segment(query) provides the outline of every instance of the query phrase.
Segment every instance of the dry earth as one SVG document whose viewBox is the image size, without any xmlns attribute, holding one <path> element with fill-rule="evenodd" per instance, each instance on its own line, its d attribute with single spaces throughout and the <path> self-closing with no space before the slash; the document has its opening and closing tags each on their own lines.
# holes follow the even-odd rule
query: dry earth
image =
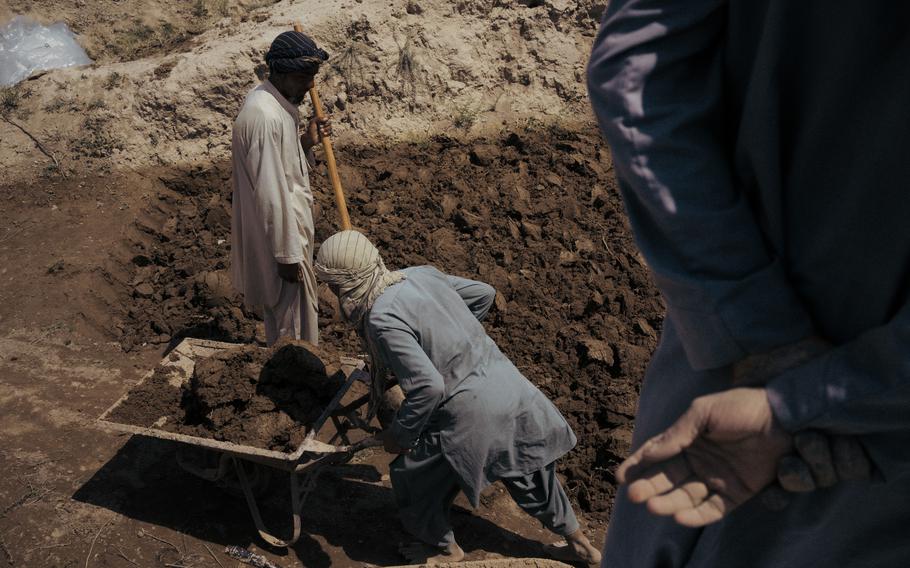
<svg viewBox="0 0 910 568">
<path fill-rule="evenodd" d="M 0 131 L 0 429 L 0 566 L 230 566 L 220 551 L 227 544 L 250 546 L 285 566 L 350 566 L 399 564 L 394 544 L 402 538 L 386 474 L 388 458 L 379 451 L 323 476 L 308 506 L 302 541 L 288 552 L 262 548 L 242 500 L 179 469 L 171 445 L 139 437 L 120 437 L 94 429 L 91 422 L 133 385 L 183 336 L 250 342 L 262 337 L 261 325 L 242 309 L 223 277 L 229 252 L 229 131 L 243 94 L 257 82 L 256 71 L 270 39 L 298 19 L 334 56 L 319 85 L 336 121 L 338 155 L 354 222 L 375 239 L 392 266 L 426 263 L 495 284 L 500 294 L 487 328 L 506 353 L 554 400 L 579 433 L 579 447 L 563 460 L 561 471 L 593 539 L 601 545 L 614 486 L 610 470 L 627 450 L 639 381 L 660 327 L 663 308 L 631 241 L 612 177 L 610 157 L 590 118 L 581 77 L 602 3 L 552 0 L 371 3 L 352 0 L 261 2 L 206 1 L 178 3 L 109 0 L 96 2 L 0 2 L 0 17 L 16 12 L 70 23 L 97 63 L 87 68 L 53 71 L 2 93 Z M 541 556 L 540 542 L 554 541 L 494 486 L 476 512 L 461 507 L 452 519 L 471 560 Z M 326 302 L 321 303 L 322 339 L 354 355 L 360 347 Z M 321 210 L 316 237 L 328 237 L 335 223 L 325 175 L 312 175 Z M 277 492 L 267 518 L 282 520 L 286 504 Z M 57 163 L 40 152 L 22 128 L 38 138 Z"/>
</svg>

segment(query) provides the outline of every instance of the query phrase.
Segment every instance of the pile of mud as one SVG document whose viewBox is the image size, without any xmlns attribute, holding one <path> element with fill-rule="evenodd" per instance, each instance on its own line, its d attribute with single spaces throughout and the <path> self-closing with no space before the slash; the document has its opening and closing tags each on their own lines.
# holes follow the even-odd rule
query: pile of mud
<svg viewBox="0 0 910 568">
<path fill-rule="evenodd" d="M 579 445 L 559 462 L 569 493 L 586 513 L 608 514 L 615 488 L 612 471 L 627 453 L 641 378 L 659 332 L 665 308 L 633 243 L 614 179 L 609 152 L 592 124 L 589 131 L 525 128 L 466 142 L 439 135 L 424 141 L 388 146 L 338 146 L 336 150 L 353 223 L 376 243 L 390 268 L 432 263 L 443 271 L 488 282 L 498 289 L 495 308 L 485 323 L 488 332 L 528 378 L 552 398 L 578 434 Z M 225 277 L 230 260 L 230 164 L 224 163 L 164 177 L 167 187 L 152 204 L 133 241 L 132 280 L 125 286 L 121 328 L 114 330 L 126 348 L 146 342 L 165 343 L 187 335 L 242 342 L 258 338 L 256 318 L 244 310 Z M 362 352 L 357 336 L 339 321 L 329 293 L 320 293 L 320 341 L 352 356 Z M 310 177 L 322 215 L 317 221 L 317 244 L 332 234 L 337 227 L 330 187 L 322 173 L 313 172 Z"/>
<path fill-rule="evenodd" d="M 248 346 L 222 350 L 197 362 L 189 381 L 172 380 L 177 367 L 158 366 L 151 377 L 130 392 L 127 399 L 111 413 L 109 420 L 143 427 L 156 426 L 168 431 L 285 452 L 296 449 L 342 385 L 344 379 L 334 350 L 316 347 L 303 341 L 283 340 L 270 349 Z"/>
<path fill-rule="evenodd" d="M 230 237 L 230 183 L 228 171 L 188 171 L 178 177 L 161 180 L 173 191 L 162 192 L 136 224 L 138 230 L 130 245 L 133 252 L 125 302 L 128 308 L 124 319 L 133 324 L 118 327 L 114 330 L 126 352 L 143 343 L 175 344 L 185 337 L 197 337 L 246 343 L 257 340 L 256 322 L 253 315 L 246 311 L 239 296 L 233 291 L 228 272 Z"/>
</svg>

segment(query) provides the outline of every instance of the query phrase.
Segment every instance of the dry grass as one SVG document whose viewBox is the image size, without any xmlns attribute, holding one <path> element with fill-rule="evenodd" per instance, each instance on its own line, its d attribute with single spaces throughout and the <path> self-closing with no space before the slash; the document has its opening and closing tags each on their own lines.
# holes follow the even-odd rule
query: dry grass
<svg viewBox="0 0 910 568">
<path fill-rule="evenodd" d="M 0 115 L 7 117 L 14 114 L 21 118 L 26 118 L 29 113 L 28 109 L 23 105 L 24 100 L 30 98 L 34 93 L 31 87 L 27 87 L 21 84 L 10 87 L 0 89 Z"/>
<path fill-rule="evenodd" d="M 365 73 L 366 66 L 364 62 L 366 58 L 367 46 L 357 41 L 353 41 L 335 58 L 330 59 L 331 68 L 340 75 L 349 93 L 354 93 L 365 88 L 366 84 Z"/>
<path fill-rule="evenodd" d="M 476 106 L 466 103 L 457 105 L 453 117 L 453 125 L 457 128 L 467 131 L 474 125 L 480 113 L 480 109 Z"/>
<path fill-rule="evenodd" d="M 120 86 L 124 83 L 124 77 L 120 73 L 116 72 L 112 72 L 107 78 L 104 83 L 104 88 L 110 90 Z"/>
<path fill-rule="evenodd" d="M 398 55 L 396 63 L 393 65 L 395 74 L 401 82 L 403 88 L 406 94 L 412 97 L 416 97 L 420 85 L 425 83 L 425 73 L 415 45 L 415 39 L 413 35 L 409 33 L 401 44 L 396 36 L 395 39 L 396 45 L 398 48 Z"/>
<path fill-rule="evenodd" d="M 114 150 L 120 147 L 120 142 L 110 134 L 109 120 L 95 115 L 90 115 L 83 120 L 82 131 L 82 135 L 73 143 L 73 151 L 77 154 L 88 157 L 95 158 L 105 158 L 111 156 Z"/>
<path fill-rule="evenodd" d="M 22 94 L 17 86 L 0 89 L 0 114 L 7 115 L 16 110 L 19 106 L 22 98 Z"/>
</svg>

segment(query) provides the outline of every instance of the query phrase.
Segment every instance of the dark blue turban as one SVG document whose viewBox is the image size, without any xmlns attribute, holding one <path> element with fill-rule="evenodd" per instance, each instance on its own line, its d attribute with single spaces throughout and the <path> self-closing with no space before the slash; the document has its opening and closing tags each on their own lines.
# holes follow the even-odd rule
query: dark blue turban
<svg viewBox="0 0 910 568">
<path fill-rule="evenodd" d="M 328 53 L 318 47 L 312 39 L 303 33 L 295 31 L 287 31 L 282 33 L 273 41 L 269 50 L 265 57 L 271 73 L 302 72 L 316 74 L 321 63 L 328 59 Z"/>
</svg>

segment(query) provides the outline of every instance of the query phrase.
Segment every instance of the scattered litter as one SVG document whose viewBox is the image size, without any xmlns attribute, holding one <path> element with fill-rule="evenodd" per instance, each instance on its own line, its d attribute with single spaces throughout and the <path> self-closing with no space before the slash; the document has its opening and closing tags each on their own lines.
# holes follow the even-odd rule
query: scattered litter
<svg viewBox="0 0 910 568">
<path fill-rule="evenodd" d="M 252 565 L 256 568 L 280 568 L 279 566 L 273 563 L 263 556 L 253 553 L 246 549 L 239 546 L 227 546 L 224 552 L 229 556 L 241 562 Z"/>
<path fill-rule="evenodd" d="M 59 22 L 49 26 L 45 26 L 23 16 L 17 16 L 4 25 L 0 26 L 0 86 L 5 87 L 14 85 L 26 79 L 36 72 L 81 65 L 93 63 L 78 43 L 73 33 L 65 23 Z"/>
</svg>

